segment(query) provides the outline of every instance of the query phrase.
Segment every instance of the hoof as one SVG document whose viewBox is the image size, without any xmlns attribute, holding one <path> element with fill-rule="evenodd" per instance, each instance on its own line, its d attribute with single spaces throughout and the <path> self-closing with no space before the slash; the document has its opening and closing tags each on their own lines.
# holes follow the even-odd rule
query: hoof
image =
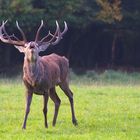
<svg viewBox="0 0 140 140">
<path fill-rule="evenodd" d="M 56 123 L 52 123 L 52 126 L 55 127 Z"/>
<path fill-rule="evenodd" d="M 52 125 L 54 128 L 56 124 L 56 120 L 54 120 L 53 120 Z"/>
<path fill-rule="evenodd" d="M 22 129 L 23 130 L 25 130 L 27 128 L 23 126 Z"/>
<path fill-rule="evenodd" d="M 76 127 L 78 124 L 77 120 L 73 120 L 72 122 Z"/>
<path fill-rule="evenodd" d="M 45 128 L 48 128 L 48 124 L 45 124 Z"/>
</svg>

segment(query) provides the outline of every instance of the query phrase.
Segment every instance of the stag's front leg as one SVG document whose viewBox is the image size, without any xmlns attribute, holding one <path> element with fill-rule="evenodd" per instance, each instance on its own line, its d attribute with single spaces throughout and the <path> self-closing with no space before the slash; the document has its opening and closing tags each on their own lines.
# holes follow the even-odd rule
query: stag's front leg
<svg viewBox="0 0 140 140">
<path fill-rule="evenodd" d="M 26 123 L 28 115 L 30 111 L 30 107 L 32 99 L 32 97 L 33 93 L 29 91 L 27 91 L 26 98 L 26 110 L 25 114 L 24 121 L 22 128 L 25 129 L 26 129 Z"/>
<path fill-rule="evenodd" d="M 47 109 L 48 97 L 48 93 L 45 93 L 43 96 L 44 102 L 44 106 L 43 110 L 44 116 L 45 127 L 48 128 L 47 117 Z"/>
</svg>

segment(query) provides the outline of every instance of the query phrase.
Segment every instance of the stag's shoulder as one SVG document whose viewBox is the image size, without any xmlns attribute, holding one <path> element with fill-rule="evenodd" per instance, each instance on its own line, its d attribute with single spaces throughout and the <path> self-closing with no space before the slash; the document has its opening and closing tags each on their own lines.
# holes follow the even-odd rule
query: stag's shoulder
<svg viewBox="0 0 140 140">
<path fill-rule="evenodd" d="M 58 55 L 54 53 L 46 56 L 41 57 L 43 58 L 41 59 L 48 62 L 54 62 L 58 63 L 60 62 L 63 63 L 61 62 L 68 63 L 69 63 L 68 59 L 64 56 L 62 56 Z"/>
</svg>

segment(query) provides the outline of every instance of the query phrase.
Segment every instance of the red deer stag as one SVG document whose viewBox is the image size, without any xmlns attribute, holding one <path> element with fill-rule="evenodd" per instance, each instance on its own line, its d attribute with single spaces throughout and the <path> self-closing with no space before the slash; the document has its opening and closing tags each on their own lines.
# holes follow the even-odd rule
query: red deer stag
<svg viewBox="0 0 140 140">
<path fill-rule="evenodd" d="M 25 54 L 24 58 L 23 71 L 23 79 L 26 89 L 26 108 L 24 120 L 22 129 L 26 129 L 26 123 L 28 115 L 30 111 L 30 106 L 32 99 L 33 93 L 40 95 L 43 95 L 44 103 L 43 114 L 44 112 L 45 127 L 47 128 L 48 127 L 47 120 L 47 108 L 48 98 L 50 97 L 54 103 L 55 104 L 55 108 L 53 120 L 53 126 L 55 126 L 59 109 L 59 108 L 61 101 L 58 96 L 56 92 L 55 87 L 57 85 L 59 85 L 69 99 L 71 107 L 72 119 L 73 124 L 77 126 L 77 122 L 74 111 L 74 107 L 73 94 L 69 87 L 68 75 L 69 68 L 69 64 L 67 59 L 56 54 L 51 54 L 47 56 L 39 56 L 39 52 L 44 51 L 50 46 L 52 46 L 58 44 L 68 29 L 66 22 L 64 22 L 65 27 L 62 33 L 60 29 L 58 22 L 56 20 L 56 30 L 54 34 L 53 34 L 49 31 L 48 35 L 43 38 L 39 41 L 39 33 L 43 26 L 43 21 L 42 19 L 40 27 L 38 29 L 36 34 L 35 41 L 27 42 L 26 36 L 25 35 L 23 31 L 19 26 L 18 22 L 16 20 L 16 25 L 21 34 L 23 38 L 23 40 L 22 41 L 17 38 L 14 34 L 9 36 L 5 29 L 5 25 L 8 21 L 2 22 L 2 23 L 1 27 L 0 25 L 0 39 L 2 42 L 11 44 L 15 46 L 20 52 Z"/>
</svg>

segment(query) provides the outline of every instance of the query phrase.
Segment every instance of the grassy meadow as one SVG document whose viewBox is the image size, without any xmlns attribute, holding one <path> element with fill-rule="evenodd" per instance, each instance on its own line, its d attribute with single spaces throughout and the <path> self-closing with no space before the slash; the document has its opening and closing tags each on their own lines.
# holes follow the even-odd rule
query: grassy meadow
<svg viewBox="0 0 140 140">
<path fill-rule="evenodd" d="M 89 71 L 84 73 L 80 75 L 77 75 L 71 72 L 70 79 L 70 87 L 74 93 L 75 109 L 78 122 L 78 126 L 73 126 L 71 122 L 71 115 L 69 102 L 67 98 L 59 88 L 57 88 L 57 92 L 61 100 L 61 104 L 59 112 L 56 126 L 52 127 L 52 123 L 54 107 L 53 101 L 49 100 L 48 111 L 48 120 L 49 128 L 45 130 L 44 124 L 43 111 L 42 113 L 43 103 L 42 96 L 33 95 L 33 100 L 31 106 L 31 110 L 28 118 L 26 131 L 21 129 L 24 116 L 25 101 L 25 97 L 24 93 L 25 89 L 20 76 L 13 78 L 6 78 L 6 76 L 1 76 L 0 81 L 0 140 L 139 140 L 140 138 L 140 73 L 132 72 L 134 73 L 118 72 L 110 70 L 106 70 L 104 73 L 98 74 L 93 71 Z"/>
</svg>

